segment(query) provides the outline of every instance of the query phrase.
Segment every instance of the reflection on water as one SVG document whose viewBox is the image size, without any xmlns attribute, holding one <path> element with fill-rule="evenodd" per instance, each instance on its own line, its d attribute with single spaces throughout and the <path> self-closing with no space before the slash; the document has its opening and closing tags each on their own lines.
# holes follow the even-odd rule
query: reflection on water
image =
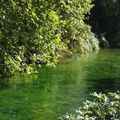
<svg viewBox="0 0 120 120">
<path fill-rule="evenodd" d="M 73 58 L 69 58 L 65 60 L 62 60 L 62 63 L 58 64 L 56 68 L 44 68 L 40 69 L 38 74 L 28 75 L 16 75 L 15 77 L 3 79 L 0 79 L 0 119 L 3 120 L 57 120 L 58 117 L 68 112 L 72 112 L 81 105 L 84 100 L 89 99 L 89 95 L 88 94 L 95 91 L 99 92 L 103 92 L 120 90 L 120 50 L 103 50 L 98 53 L 89 54 L 83 57 L 78 57 L 74 56 Z"/>
<path fill-rule="evenodd" d="M 5 79 L 2 79 L 1 77 L 0 82 L 0 90 L 5 89 L 9 87 L 9 80 Z"/>
</svg>

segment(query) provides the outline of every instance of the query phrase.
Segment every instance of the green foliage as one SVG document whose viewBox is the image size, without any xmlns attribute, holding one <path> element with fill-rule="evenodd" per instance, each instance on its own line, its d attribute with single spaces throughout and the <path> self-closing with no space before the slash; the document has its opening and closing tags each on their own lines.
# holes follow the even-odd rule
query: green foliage
<svg viewBox="0 0 120 120">
<path fill-rule="evenodd" d="M 120 93 L 118 92 L 114 93 L 110 93 L 104 94 L 98 93 L 100 94 L 95 93 L 91 94 L 95 97 L 94 101 L 90 102 L 92 101 L 87 101 L 85 102 L 83 107 L 80 107 L 77 111 L 76 109 L 76 114 L 74 115 L 68 115 L 68 114 L 62 118 L 60 119 L 63 120 L 119 120 L 120 118 Z"/>
<path fill-rule="evenodd" d="M 3 0 L 1 0 L 0 3 L 0 17 L 1 15 L 0 24 L 1 29 L 0 32 L 0 50 L 3 52 L 0 52 L 0 72 L 2 75 L 6 75 L 13 74 L 17 71 L 20 72 L 25 72 L 30 73 L 35 70 L 33 68 L 40 66 L 41 64 L 45 64 L 48 66 L 53 66 L 57 63 L 62 51 L 68 48 L 69 44 L 68 45 L 67 41 L 72 42 L 69 36 L 66 37 L 66 34 L 71 34 L 67 31 L 71 31 L 75 30 L 79 33 L 82 28 L 80 35 L 85 32 L 87 25 L 83 24 L 85 22 L 79 23 L 79 21 L 83 21 L 85 18 L 85 14 L 89 14 L 91 7 L 92 9 L 91 0 L 55 0 L 51 1 L 37 0 L 19 0 L 21 1 L 13 0 L 8 0 L 7 2 Z M 85 44 L 86 45 L 88 41 L 94 46 L 94 42 L 98 43 L 97 42 L 93 40 L 93 41 L 91 36 L 93 36 L 88 26 L 88 32 L 87 37 L 80 37 L 83 38 L 85 42 L 86 40 Z M 74 28 L 78 24 L 78 28 Z M 87 41 L 87 38 L 92 39 Z M 73 33 L 70 35 L 72 36 L 75 34 Z M 69 23 L 70 21 L 70 25 L 69 27 Z M 89 37 L 90 34 L 90 38 Z"/>
<path fill-rule="evenodd" d="M 89 25 L 84 24 L 84 23 L 81 19 L 80 21 L 76 20 L 70 20 L 66 27 L 67 32 L 66 33 L 65 35 L 64 33 L 65 36 L 67 45 L 70 51 L 74 53 L 88 53 L 86 52 L 97 50 L 99 48 L 98 45 L 98 41 L 94 34 L 91 31 L 91 29 Z"/>
<path fill-rule="evenodd" d="M 91 31 L 91 30 L 90 26 L 85 24 L 83 20 L 87 18 L 86 17 L 85 14 L 89 14 L 91 9 L 94 6 L 91 4 L 92 0 L 78 0 L 70 1 L 68 2 L 64 0 L 64 2 L 62 1 L 63 6 L 61 7 L 60 8 L 60 13 L 62 13 L 62 23 L 61 27 L 62 31 L 61 36 L 62 34 L 62 40 L 67 46 L 69 51 L 73 52 L 74 53 L 85 53 L 89 51 L 93 51 L 97 49 L 98 49 L 98 42 L 95 36 Z"/>
</svg>

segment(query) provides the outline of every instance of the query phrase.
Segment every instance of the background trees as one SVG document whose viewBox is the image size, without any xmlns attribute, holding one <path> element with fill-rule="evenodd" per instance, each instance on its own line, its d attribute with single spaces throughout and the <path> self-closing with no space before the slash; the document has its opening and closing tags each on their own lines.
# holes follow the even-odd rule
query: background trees
<svg viewBox="0 0 120 120">
<path fill-rule="evenodd" d="M 105 36 L 110 44 L 111 47 L 120 47 L 120 1 L 118 0 L 95 0 L 94 2 L 95 6 L 94 7 L 91 11 L 91 15 L 89 23 L 93 26 L 93 31 L 98 34 L 103 33 L 105 33 Z"/>
</svg>

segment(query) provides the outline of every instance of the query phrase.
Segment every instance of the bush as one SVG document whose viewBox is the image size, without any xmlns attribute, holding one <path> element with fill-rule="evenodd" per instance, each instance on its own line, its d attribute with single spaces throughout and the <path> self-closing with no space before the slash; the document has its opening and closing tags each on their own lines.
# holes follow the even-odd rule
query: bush
<svg viewBox="0 0 120 120">
<path fill-rule="evenodd" d="M 0 50 L 3 52 L 0 52 L 0 73 L 3 75 L 13 74 L 17 71 L 25 72 L 29 73 L 32 72 L 34 67 L 38 64 L 40 64 L 39 65 L 43 63 L 49 66 L 56 64 L 59 54 L 58 55 L 58 50 L 60 51 L 62 48 L 62 41 L 60 45 L 60 34 L 57 32 L 59 27 L 59 17 L 56 12 L 52 9 L 52 7 L 47 9 L 48 5 L 48 2 L 45 2 L 41 0 L 40 1 L 24 0 L 16 1 L 18 0 L 11 0 L 6 2 L 3 0 L 1 2 L 0 15 L 2 16 L 0 20 L 1 31 L 0 32 Z"/>
<path fill-rule="evenodd" d="M 70 44 L 74 44 L 75 43 L 71 43 L 75 39 L 71 37 L 73 36 L 74 35 L 74 31 L 72 30 L 76 30 L 77 33 L 75 33 L 76 39 L 79 43 L 79 48 L 84 43 L 85 43 L 84 48 L 81 53 L 86 49 L 88 50 L 87 46 L 88 47 L 96 45 L 97 46 L 96 41 L 98 40 L 92 40 L 92 39 L 94 35 L 90 31 L 89 27 L 87 27 L 83 21 L 85 18 L 85 14 L 89 14 L 91 7 L 92 9 L 92 3 L 91 5 L 92 0 L 57 0 L 48 1 L 50 0 L 11 0 L 7 1 L 1 0 L 0 3 L 0 17 L 1 15 L 0 22 L 0 28 L 1 26 L 0 35 L 0 73 L 2 76 L 5 75 L 11 75 L 15 73 L 16 72 L 25 72 L 30 73 L 35 70 L 33 69 L 36 67 L 41 66 L 41 64 L 45 64 L 47 66 L 53 66 L 57 63 L 62 51 L 67 49 L 70 43 Z M 83 42 L 79 39 L 83 38 L 85 42 L 81 43 Z M 81 36 L 83 32 L 83 34 L 87 36 L 85 37 Z M 77 36 L 78 32 L 79 34 L 80 32 L 79 37 L 78 39 Z M 82 24 L 78 22 L 82 20 Z M 72 34 L 68 31 L 72 31 Z M 75 27 L 78 25 L 78 28 Z M 86 31 L 86 27 L 87 29 L 87 34 Z M 70 25 L 69 27 L 69 23 L 70 21 Z M 69 35 L 71 36 L 70 38 Z M 70 40 L 73 39 L 72 41 Z"/>
<path fill-rule="evenodd" d="M 66 34 L 63 34 L 67 37 L 64 39 L 66 39 L 68 48 L 71 52 L 76 53 L 82 53 L 80 54 L 91 52 L 89 51 L 94 51 L 98 49 L 99 49 L 98 44 L 99 44 L 97 39 L 93 33 L 91 32 L 91 28 L 88 24 L 87 26 L 82 20 L 77 21 L 79 20 L 72 19 L 74 20 L 70 20 L 67 25 L 66 28 L 67 31 Z"/>
<path fill-rule="evenodd" d="M 91 95 L 95 97 L 94 101 L 90 102 L 92 101 L 86 101 L 83 106 L 84 107 L 80 107 L 77 111 L 76 109 L 76 114 L 74 115 L 70 114 L 70 115 L 68 114 L 61 118 L 60 120 L 120 120 L 120 92 L 112 93 L 108 92 L 110 93 L 104 94 L 100 94 L 102 93 L 96 94 L 98 93 L 94 93 Z"/>
</svg>

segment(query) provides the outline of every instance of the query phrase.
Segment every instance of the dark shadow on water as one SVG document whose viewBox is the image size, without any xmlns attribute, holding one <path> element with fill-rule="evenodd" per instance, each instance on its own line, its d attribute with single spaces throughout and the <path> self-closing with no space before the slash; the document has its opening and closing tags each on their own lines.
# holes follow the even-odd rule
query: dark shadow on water
<svg viewBox="0 0 120 120">
<path fill-rule="evenodd" d="M 92 92 L 96 92 L 94 91 L 99 92 L 103 92 L 104 93 L 109 92 L 113 92 L 120 91 L 120 78 L 98 78 L 96 79 L 88 79 L 87 81 L 94 85 L 94 88 L 92 85 L 89 89 L 93 90 L 92 91 Z"/>
<path fill-rule="evenodd" d="M 1 77 L 0 82 L 0 90 L 7 89 L 9 86 L 9 80 L 7 79 L 2 79 Z"/>
</svg>

